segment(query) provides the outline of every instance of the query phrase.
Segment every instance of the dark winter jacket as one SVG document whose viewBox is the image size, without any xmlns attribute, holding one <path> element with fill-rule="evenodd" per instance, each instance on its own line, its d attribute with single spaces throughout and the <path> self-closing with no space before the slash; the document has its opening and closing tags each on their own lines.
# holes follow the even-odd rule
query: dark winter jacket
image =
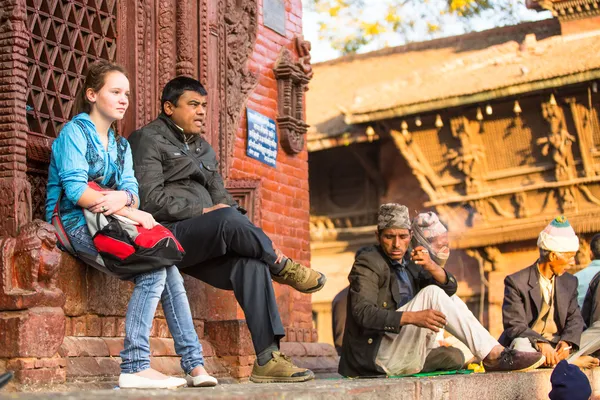
<svg viewBox="0 0 600 400">
<path fill-rule="evenodd" d="M 161 114 L 157 119 L 131 134 L 128 139 L 132 149 L 135 174 L 139 184 L 140 206 L 144 211 L 151 213 L 158 222 L 165 223 L 180 221 L 201 215 L 204 209 L 219 203 L 238 206 L 225 187 L 219 171 L 215 152 L 208 142 L 199 135 L 188 136 L 187 144 L 183 133 L 166 115 Z"/>
</svg>

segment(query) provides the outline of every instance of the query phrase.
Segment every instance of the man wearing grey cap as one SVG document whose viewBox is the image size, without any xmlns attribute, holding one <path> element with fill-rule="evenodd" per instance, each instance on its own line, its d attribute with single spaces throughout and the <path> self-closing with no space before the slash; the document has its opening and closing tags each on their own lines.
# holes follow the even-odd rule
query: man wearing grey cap
<svg viewBox="0 0 600 400">
<path fill-rule="evenodd" d="M 418 245 L 428 238 L 438 237 L 445 228 L 433 213 L 420 214 L 411 225 L 407 207 L 394 203 L 380 205 L 376 236 L 379 244 L 367 247 L 357 253 L 349 278 L 350 284 L 347 319 L 339 370 L 340 374 L 351 377 L 415 374 L 422 371 L 427 362 L 429 370 L 436 369 L 429 360 L 437 347 L 436 332 L 444 328 L 467 346 L 472 353 L 483 362 L 486 371 L 524 371 L 536 368 L 544 362 L 544 357 L 539 354 L 521 352 L 504 348 L 491 336 L 455 294 L 457 289 L 456 278 L 432 260 L 432 256 L 442 265 L 449 253 L 447 246 L 440 245 L 441 241 L 430 240 L 430 246 Z M 414 248 L 409 249 L 413 230 L 419 230 Z"/>
</svg>

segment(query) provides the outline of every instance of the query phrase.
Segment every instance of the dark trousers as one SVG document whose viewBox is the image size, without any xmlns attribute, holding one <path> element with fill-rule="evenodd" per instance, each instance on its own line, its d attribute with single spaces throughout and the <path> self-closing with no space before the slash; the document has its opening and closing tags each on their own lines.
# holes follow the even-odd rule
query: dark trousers
<svg viewBox="0 0 600 400">
<path fill-rule="evenodd" d="M 264 232 L 233 208 L 223 208 L 189 219 L 166 225 L 174 234 L 187 253 L 179 266 L 181 271 L 222 290 L 232 290 L 244 312 L 255 350 L 257 354 L 282 338 L 285 334 L 277 306 L 268 266 L 275 266 L 276 255 L 271 241 Z"/>
</svg>

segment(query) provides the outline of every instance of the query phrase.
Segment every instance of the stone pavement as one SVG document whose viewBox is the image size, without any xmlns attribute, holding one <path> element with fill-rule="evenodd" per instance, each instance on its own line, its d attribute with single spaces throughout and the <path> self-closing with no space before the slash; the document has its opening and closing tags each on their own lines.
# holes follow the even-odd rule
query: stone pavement
<svg viewBox="0 0 600 400">
<path fill-rule="evenodd" d="M 0 394 L 0 399 L 29 400 L 53 399 L 57 400 L 88 399 L 110 400 L 193 399 L 248 399 L 252 400 L 287 399 L 327 400 L 332 399 L 362 399 L 451 400 L 484 399 L 488 400 L 547 399 L 550 388 L 550 370 L 538 370 L 526 373 L 497 373 L 445 376 L 424 378 L 374 379 L 353 380 L 334 378 L 318 379 L 314 381 L 300 384 L 223 384 L 213 388 L 187 388 L 176 390 L 124 390 L 114 389 L 92 390 L 73 390 L 75 384 L 70 384 L 68 388 L 69 392 L 5 393 Z M 594 390 L 595 397 L 600 395 L 600 368 L 586 372 Z M 104 387 L 111 387 L 112 383 L 106 383 Z"/>
</svg>

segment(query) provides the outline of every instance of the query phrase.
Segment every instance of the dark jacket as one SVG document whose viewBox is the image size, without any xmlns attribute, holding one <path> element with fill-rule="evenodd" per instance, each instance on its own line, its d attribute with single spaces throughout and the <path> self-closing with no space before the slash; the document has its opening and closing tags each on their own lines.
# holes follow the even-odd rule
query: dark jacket
<svg viewBox="0 0 600 400">
<path fill-rule="evenodd" d="M 594 323 L 600 320 L 600 272 L 594 276 L 590 282 L 589 287 L 586 293 L 581 311 L 583 319 L 587 327 L 591 327 Z"/>
<path fill-rule="evenodd" d="M 353 266 L 349 275 L 350 285 L 347 314 L 339 371 L 341 375 L 353 377 L 360 376 L 376 376 L 385 374 L 375 363 L 375 359 L 382 337 L 386 332 L 399 333 L 401 329 L 400 323 L 402 312 L 397 311 L 400 294 L 398 281 L 390 261 L 379 246 L 369 246 L 357 252 Z M 457 287 L 456 278 L 446 271 L 447 283 L 442 285 L 434 279 L 431 274 L 410 261 L 407 267 L 412 285 L 416 293 L 423 288 L 433 284 L 439 286 L 450 296 L 456 293 Z"/>
<path fill-rule="evenodd" d="M 132 133 L 128 139 L 132 149 L 135 174 L 139 184 L 140 206 L 144 211 L 151 213 L 158 222 L 165 223 L 184 220 L 203 214 L 203 209 L 221 203 L 236 206 L 236 202 L 225 188 L 219 171 L 215 152 L 208 142 L 199 135 L 188 135 L 189 141 L 185 143 L 183 132 L 165 115 L 161 114 L 157 119 L 140 129 Z"/>
<path fill-rule="evenodd" d="M 347 313 L 347 304 L 349 287 L 346 287 L 335 296 L 332 302 L 332 324 L 334 345 L 338 355 L 341 355 L 342 345 Z"/>
<path fill-rule="evenodd" d="M 514 339 L 520 337 L 529 338 L 532 343 L 549 341 L 532 329 L 536 321 L 542 305 L 542 296 L 539 281 L 540 272 L 536 263 L 529 267 L 506 277 L 504 282 L 505 286 L 505 292 L 502 310 L 504 330 L 499 340 L 502 345 L 509 346 Z M 566 341 L 578 349 L 584 325 L 580 310 L 577 301 L 577 291 L 578 283 L 577 278 L 567 272 L 562 275 L 555 277 L 554 300 L 555 304 L 555 320 L 561 341 Z"/>
</svg>

